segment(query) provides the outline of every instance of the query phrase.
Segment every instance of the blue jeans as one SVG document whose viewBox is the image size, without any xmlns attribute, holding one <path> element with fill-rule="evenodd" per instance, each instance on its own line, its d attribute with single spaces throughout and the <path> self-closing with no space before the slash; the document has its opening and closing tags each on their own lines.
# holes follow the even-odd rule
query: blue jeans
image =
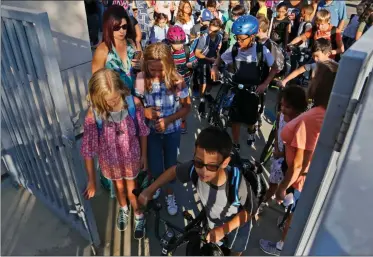
<svg viewBox="0 0 373 257">
<path fill-rule="evenodd" d="M 158 178 L 163 172 L 165 170 L 177 164 L 178 149 L 180 144 L 181 135 L 180 130 L 169 134 L 162 134 L 151 132 L 148 137 L 147 141 L 148 145 L 147 144 L 148 152 L 148 166 L 153 177 Z"/>
</svg>

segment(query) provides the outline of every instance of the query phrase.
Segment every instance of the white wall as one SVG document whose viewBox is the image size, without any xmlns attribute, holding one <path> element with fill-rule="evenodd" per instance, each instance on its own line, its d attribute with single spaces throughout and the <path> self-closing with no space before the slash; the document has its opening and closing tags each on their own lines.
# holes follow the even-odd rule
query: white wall
<svg viewBox="0 0 373 257">
<path fill-rule="evenodd" d="M 77 133 L 80 132 L 86 106 L 85 97 L 87 93 L 87 87 L 88 81 L 91 75 L 91 70 L 92 52 L 90 46 L 86 14 L 85 10 L 84 1 L 2 1 L 2 5 L 18 7 L 26 9 L 42 10 L 48 13 L 53 37 L 56 44 L 56 51 L 62 79 L 65 87 L 65 93 L 69 106 L 70 113 L 76 124 Z"/>
</svg>

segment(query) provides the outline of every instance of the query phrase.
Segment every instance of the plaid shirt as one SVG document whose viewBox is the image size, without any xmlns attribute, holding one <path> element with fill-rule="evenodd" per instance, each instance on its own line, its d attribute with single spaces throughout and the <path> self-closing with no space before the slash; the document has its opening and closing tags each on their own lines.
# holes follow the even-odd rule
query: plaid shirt
<svg viewBox="0 0 373 257">
<path fill-rule="evenodd" d="M 189 96 L 189 92 L 187 87 L 181 88 L 177 88 L 176 92 L 172 92 L 166 88 L 165 83 L 152 83 L 152 92 L 144 92 L 144 101 L 145 107 L 160 107 L 160 118 L 166 117 L 170 116 L 179 111 L 181 107 L 179 99 L 183 99 Z M 180 130 L 181 124 L 181 119 L 178 119 L 169 124 L 163 134 L 167 134 L 175 132 Z M 157 133 L 155 129 L 155 121 L 148 120 L 148 125 L 152 132 Z"/>
</svg>

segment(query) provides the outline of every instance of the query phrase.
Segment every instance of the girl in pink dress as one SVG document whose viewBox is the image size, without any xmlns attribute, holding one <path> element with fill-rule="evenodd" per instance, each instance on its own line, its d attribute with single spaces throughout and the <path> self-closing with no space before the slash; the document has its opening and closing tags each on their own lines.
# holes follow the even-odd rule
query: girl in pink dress
<svg viewBox="0 0 373 257">
<path fill-rule="evenodd" d="M 147 169 L 147 137 L 149 130 L 145 124 L 144 113 L 140 100 L 131 96 L 129 88 L 125 86 L 118 73 L 108 69 L 103 68 L 94 73 L 89 82 L 89 93 L 88 98 L 91 105 L 85 118 L 83 143 L 81 149 L 81 154 L 85 160 L 85 164 L 89 179 L 85 194 L 88 199 L 94 196 L 96 191 L 96 182 L 93 158 L 97 155 L 103 175 L 108 179 L 112 180 L 116 191 L 117 198 L 120 208 L 117 220 L 117 228 L 121 231 L 126 230 L 129 218 L 129 210 L 127 200 L 127 196 L 134 210 L 135 218 L 135 230 L 134 235 L 135 239 L 143 238 L 145 233 L 145 219 L 143 214 L 138 205 L 137 198 L 132 192 L 137 186 L 135 180 L 141 169 Z M 132 107 L 135 110 L 132 118 L 128 110 Z"/>
</svg>

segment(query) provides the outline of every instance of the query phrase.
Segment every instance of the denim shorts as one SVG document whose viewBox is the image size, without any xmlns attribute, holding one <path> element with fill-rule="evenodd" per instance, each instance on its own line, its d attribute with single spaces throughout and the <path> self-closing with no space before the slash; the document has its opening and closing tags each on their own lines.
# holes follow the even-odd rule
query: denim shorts
<svg viewBox="0 0 373 257">
<path fill-rule="evenodd" d="M 250 234 L 252 227 L 252 221 L 250 220 L 244 225 L 234 230 L 227 235 L 227 244 L 226 246 L 233 252 L 237 253 L 245 251 L 247 247 L 250 236 Z"/>
<path fill-rule="evenodd" d="M 176 132 L 165 134 L 151 132 L 148 136 L 147 140 L 148 146 L 147 144 L 148 152 L 148 166 L 150 171 L 152 175 L 155 179 L 159 177 L 164 171 L 173 166 L 177 164 L 178 151 L 180 143 L 181 135 L 180 131 L 176 131 Z"/>
</svg>

